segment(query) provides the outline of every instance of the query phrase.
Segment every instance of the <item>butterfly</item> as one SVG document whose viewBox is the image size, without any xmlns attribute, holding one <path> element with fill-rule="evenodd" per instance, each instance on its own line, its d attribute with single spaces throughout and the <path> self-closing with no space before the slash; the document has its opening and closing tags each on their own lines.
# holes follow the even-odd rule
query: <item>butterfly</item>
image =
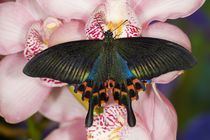
<svg viewBox="0 0 210 140">
<path fill-rule="evenodd" d="M 32 58 L 25 66 L 23 70 L 24 74 L 33 77 L 45 77 L 50 78 L 73 85 L 75 93 L 81 93 L 82 99 L 89 102 L 89 107 L 85 122 L 85 127 L 90 127 L 93 123 L 93 112 L 95 107 L 100 107 L 109 100 L 108 91 L 110 91 L 113 95 L 115 102 L 125 107 L 127 111 L 127 121 L 130 127 L 135 126 L 136 122 L 135 116 L 132 109 L 132 100 L 137 100 L 140 91 L 145 90 L 145 86 L 149 83 L 152 78 L 159 76 L 162 74 L 176 70 L 184 70 L 192 67 L 198 62 L 195 58 L 188 50 L 176 43 L 162 39 L 146 37 L 118 38 L 119 39 L 114 39 L 112 30 L 107 30 L 104 34 L 104 40 L 83 40 L 68 42 L 56 45 L 41 52 Z"/>
</svg>

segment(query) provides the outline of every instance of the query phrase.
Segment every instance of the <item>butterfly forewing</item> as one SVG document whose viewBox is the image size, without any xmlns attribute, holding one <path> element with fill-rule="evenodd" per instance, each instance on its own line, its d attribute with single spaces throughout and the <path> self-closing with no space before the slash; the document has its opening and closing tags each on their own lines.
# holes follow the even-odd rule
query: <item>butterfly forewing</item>
<svg viewBox="0 0 210 140">
<path fill-rule="evenodd" d="M 102 45 L 103 45 L 101 40 L 82 40 L 84 41 L 79 41 L 69 42 L 61 44 L 59 44 L 47 49 L 33 57 L 27 64 L 24 68 L 23 72 L 27 75 L 33 77 L 45 77 L 54 79 L 71 84 L 74 83 L 80 83 L 85 81 L 91 71 L 93 64 L 99 55 L 100 50 Z"/>
<path fill-rule="evenodd" d="M 140 37 L 142 38 L 126 38 L 116 39 L 114 43 L 118 52 L 127 63 L 128 66 L 131 72 L 138 78 L 142 80 L 149 80 L 160 75 L 171 71 L 178 70 L 184 70 L 190 68 L 195 65 L 197 61 L 196 60 L 195 58 L 188 50 L 181 46 L 175 43 L 165 40 L 153 38 Z"/>
</svg>

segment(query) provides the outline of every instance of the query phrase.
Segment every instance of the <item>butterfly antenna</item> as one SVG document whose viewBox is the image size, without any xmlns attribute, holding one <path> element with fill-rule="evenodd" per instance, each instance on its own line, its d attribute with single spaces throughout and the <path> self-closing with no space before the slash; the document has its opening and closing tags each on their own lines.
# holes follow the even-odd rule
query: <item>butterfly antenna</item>
<svg viewBox="0 0 210 140">
<path fill-rule="evenodd" d="M 126 20 L 122 23 L 111 32 L 114 32 L 116 30 L 128 21 L 129 20 Z M 118 36 L 122 35 L 121 34 L 117 34 L 113 37 L 116 38 Z"/>
<path fill-rule="evenodd" d="M 129 20 L 126 20 L 122 23 L 111 32 L 114 32 L 116 30 L 128 21 Z"/>
</svg>

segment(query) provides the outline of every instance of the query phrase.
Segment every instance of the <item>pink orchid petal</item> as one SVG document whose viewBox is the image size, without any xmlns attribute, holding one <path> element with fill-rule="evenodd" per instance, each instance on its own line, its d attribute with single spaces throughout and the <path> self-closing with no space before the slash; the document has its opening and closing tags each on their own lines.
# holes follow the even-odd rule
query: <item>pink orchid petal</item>
<svg viewBox="0 0 210 140">
<path fill-rule="evenodd" d="M 6 2 L 8 3 L 4 3 L 0 4 L 0 32 L 1 30 L 0 37 L 0 54 L 4 55 L 18 52 L 23 50 L 24 49 L 24 45 L 26 33 L 31 24 L 34 20 L 31 14 L 20 4 L 13 2 Z"/>
<path fill-rule="evenodd" d="M 153 140 L 159 139 L 164 140 L 175 140 L 176 138 L 177 124 L 177 117 L 176 112 L 174 108 L 167 98 L 163 96 L 161 92 L 156 89 L 155 85 L 152 86 L 148 84 L 146 92 L 145 92 L 141 94 L 140 93 L 139 100 L 133 103 L 133 107 L 134 111 L 139 113 L 138 114 L 140 115 L 150 131 Z"/>
<path fill-rule="evenodd" d="M 52 119 L 51 120 L 63 122 L 68 121 L 74 120 L 76 118 L 83 117 L 85 118 L 87 112 L 84 107 L 80 104 L 70 92 L 67 87 L 62 87 L 64 88 L 54 88 L 51 94 L 45 102 L 40 109 L 40 113 L 41 113 L 48 118 Z"/>
<path fill-rule="evenodd" d="M 42 32 L 43 30 L 42 37 L 43 41 L 47 42 L 48 40 L 49 42 L 49 39 L 52 33 L 59 27 L 63 24 L 62 21 L 56 18 L 52 17 L 47 17 L 42 23 Z"/>
<path fill-rule="evenodd" d="M 74 1 L 70 0 L 38 0 L 43 8 L 49 15 L 61 18 L 74 19 L 87 19 L 93 11 L 97 5 L 98 5 L 104 1 L 105 0 L 90 0 L 86 1 L 82 0 L 78 0 Z"/>
<path fill-rule="evenodd" d="M 84 30 L 85 25 L 84 22 L 83 22 L 79 20 L 73 20 L 71 21 L 70 22 L 60 26 L 59 28 L 54 31 L 50 37 L 49 42 L 48 41 L 49 45 L 49 46 L 70 41 L 78 40 L 82 40 L 86 39 L 85 32 L 85 28 Z"/>
<path fill-rule="evenodd" d="M 168 19 L 172 19 L 181 18 L 191 15 L 193 13 L 202 6 L 205 1 L 205 0 L 162 0 L 133 0 L 131 1 L 131 5 L 135 11 L 138 16 L 139 16 L 139 20 L 142 26 L 146 25 L 152 21 L 155 20 L 163 21 L 163 22 Z"/>
<path fill-rule="evenodd" d="M 186 34 L 181 30 L 177 27 L 173 25 L 166 23 L 158 22 L 148 26 L 149 27 L 144 30 L 143 29 L 142 36 L 145 37 L 151 37 L 163 39 L 171 41 L 176 43 L 184 47 L 190 51 L 191 50 L 191 46 L 190 41 Z M 181 71 L 174 71 L 162 75 L 158 77 L 154 78 L 153 79 L 152 81 L 156 83 L 168 83 L 173 80 L 179 75 L 183 72 Z"/>
<path fill-rule="evenodd" d="M 140 137 L 141 139 L 142 140 L 151 140 L 151 137 L 150 132 L 146 124 L 139 114 L 135 112 L 136 122 L 136 126 L 134 127 L 128 127 L 128 129 L 127 136 L 126 134 L 123 138 L 123 140 L 139 140 Z"/>
<path fill-rule="evenodd" d="M 13 123 L 17 123 L 22 121 L 26 119 L 36 112 L 40 107 L 43 102 L 49 94 L 50 90 L 52 89 L 41 85 L 39 79 L 35 79 L 27 76 L 23 74 L 22 70 L 27 61 L 22 54 L 15 54 L 5 57 L 0 63 L 0 72 L 1 70 L 0 77 L 0 113 L 8 122 Z"/>
<path fill-rule="evenodd" d="M 185 33 L 180 29 L 176 26 L 168 23 L 158 22 L 153 24 L 152 24 L 147 27 L 147 28 L 143 30 L 142 35 L 144 37 L 151 37 L 163 39 L 171 41 L 176 43 L 184 47 L 189 50 L 191 50 L 191 44 L 189 39 Z"/>
<path fill-rule="evenodd" d="M 38 20 L 46 18 L 47 16 L 43 9 L 42 9 L 36 0 L 17 0 L 17 2 L 21 3 L 31 14 L 34 18 L 34 19 Z"/>
<path fill-rule="evenodd" d="M 164 74 L 152 79 L 153 84 L 154 83 L 157 83 L 166 84 L 172 81 L 184 72 L 182 71 L 171 71 L 173 72 L 169 72 L 165 74 Z"/>
<path fill-rule="evenodd" d="M 142 126 L 137 126 L 130 128 L 130 129 L 127 136 L 123 137 L 122 140 L 139 140 L 141 137 L 141 140 L 151 140 L 151 137 L 148 131 Z"/>
<path fill-rule="evenodd" d="M 60 139 L 65 140 L 86 140 L 87 136 L 86 135 L 86 130 L 84 124 L 84 119 L 76 119 L 78 120 L 71 121 L 69 125 L 66 125 L 62 126 L 59 128 L 53 131 L 49 136 L 44 139 L 46 140 L 62 140 Z"/>
</svg>

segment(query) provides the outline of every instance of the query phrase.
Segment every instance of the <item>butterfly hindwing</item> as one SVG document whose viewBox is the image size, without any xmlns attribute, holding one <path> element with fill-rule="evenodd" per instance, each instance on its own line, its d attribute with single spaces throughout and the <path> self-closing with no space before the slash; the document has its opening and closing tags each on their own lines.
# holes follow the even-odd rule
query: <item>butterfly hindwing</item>
<svg viewBox="0 0 210 140">
<path fill-rule="evenodd" d="M 140 38 L 126 38 L 116 39 L 114 43 L 118 52 L 127 63 L 128 66 L 131 71 L 138 79 L 145 80 L 149 80 L 160 75 L 171 71 L 178 70 L 184 70 L 190 68 L 196 64 L 196 60 L 194 57 L 188 50 L 181 46 L 175 43 L 165 40 L 153 38 L 146 37 L 142 37 Z"/>
<path fill-rule="evenodd" d="M 93 65 L 95 61 L 99 55 L 102 44 L 103 45 L 101 40 L 83 40 L 81 41 L 68 42 L 66 43 L 56 45 L 47 49 L 33 57 L 26 65 L 24 68 L 23 72 L 27 75 L 33 77 L 45 77 L 54 79 L 71 84 L 84 82 L 88 77 L 91 71 Z"/>
</svg>

